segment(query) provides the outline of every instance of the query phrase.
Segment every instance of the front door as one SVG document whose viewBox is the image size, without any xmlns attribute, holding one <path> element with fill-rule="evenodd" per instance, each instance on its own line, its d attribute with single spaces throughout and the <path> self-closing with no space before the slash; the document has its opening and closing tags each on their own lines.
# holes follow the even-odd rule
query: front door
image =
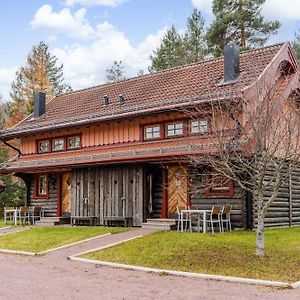
<svg viewBox="0 0 300 300">
<path fill-rule="evenodd" d="M 177 211 L 177 206 L 181 208 L 187 207 L 187 198 L 188 193 L 187 188 L 187 171 L 185 167 L 180 165 L 172 165 L 168 166 L 168 217 L 174 217 Z"/>
<path fill-rule="evenodd" d="M 62 191 L 61 189 L 62 195 L 62 215 L 70 215 L 71 211 L 71 177 L 70 179 L 71 174 L 69 173 L 66 173 L 62 174 Z"/>
</svg>

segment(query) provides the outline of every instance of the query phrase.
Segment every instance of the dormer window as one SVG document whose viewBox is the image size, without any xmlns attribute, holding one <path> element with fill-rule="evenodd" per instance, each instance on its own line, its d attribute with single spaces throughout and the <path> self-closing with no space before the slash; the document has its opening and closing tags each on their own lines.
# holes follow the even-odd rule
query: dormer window
<svg viewBox="0 0 300 300">
<path fill-rule="evenodd" d="M 72 137 L 69 137 L 67 140 L 67 149 L 76 149 L 81 147 L 81 141 L 80 136 L 76 136 Z"/>
<path fill-rule="evenodd" d="M 52 142 L 52 150 L 55 151 L 61 151 L 65 149 L 65 139 L 63 138 L 56 138 L 58 139 L 53 139 Z"/>
<path fill-rule="evenodd" d="M 38 144 L 38 153 L 45 153 L 50 152 L 50 141 L 48 140 L 42 140 L 44 141 L 39 141 Z"/>
</svg>

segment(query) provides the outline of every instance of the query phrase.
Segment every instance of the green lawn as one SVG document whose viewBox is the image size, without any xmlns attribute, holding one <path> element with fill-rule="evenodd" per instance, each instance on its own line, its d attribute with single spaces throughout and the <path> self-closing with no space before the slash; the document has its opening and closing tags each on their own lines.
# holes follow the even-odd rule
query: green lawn
<svg viewBox="0 0 300 300">
<path fill-rule="evenodd" d="M 124 231 L 129 229 L 123 228 L 99 227 L 42 227 L 38 228 L 34 228 L 20 232 L 14 233 L 0 237 L 0 249 L 17 250 L 33 252 L 35 253 L 58 247 L 64 245 L 75 242 L 85 239 L 101 235 L 108 233 L 116 233 Z"/>
<path fill-rule="evenodd" d="M 300 227 L 284 229 L 272 229 L 266 231 L 266 256 L 262 258 L 255 257 L 255 232 L 240 231 L 222 234 L 209 234 L 166 232 L 160 232 L 116 246 L 112 248 L 84 255 L 87 258 L 134 265 L 158 268 L 202 273 L 244 277 L 249 278 L 284 281 L 294 282 L 300 280 Z"/>
<path fill-rule="evenodd" d="M 5 224 L 3 220 L 1 218 L 0 221 L 0 228 L 10 226 L 9 224 Z"/>
</svg>

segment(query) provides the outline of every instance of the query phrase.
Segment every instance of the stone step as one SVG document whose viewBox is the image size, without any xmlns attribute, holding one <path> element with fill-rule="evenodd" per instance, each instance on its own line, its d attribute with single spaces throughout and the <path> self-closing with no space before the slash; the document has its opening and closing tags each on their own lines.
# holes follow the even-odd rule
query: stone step
<svg viewBox="0 0 300 300">
<path fill-rule="evenodd" d="M 70 224 L 70 218 L 68 217 L 43 217 L 39 220 L 35 222 L 37 223 L 34 223 L 39 226 L 52 226 L 64 224 Z"/>
<path fill-rule="evenodd" d="M 165 223 L 172 223 L 172 224 L 176 222 L 178 220 L 174 219 L 159 218 L 157 219 L 153 218 L 149 218 L 148 220 L 147 218 L 147 222 L 151 222 L 160 223 L 160 222 Z"/>
<path fill-rule="evenodd" d="M 176 223 L 174 219 L 147 219 L 147 222 L 142 224 L 142 228 L 146 229 L 150 229 L 163 230 L 169 231 L 176 227 Z"/>
</svg>

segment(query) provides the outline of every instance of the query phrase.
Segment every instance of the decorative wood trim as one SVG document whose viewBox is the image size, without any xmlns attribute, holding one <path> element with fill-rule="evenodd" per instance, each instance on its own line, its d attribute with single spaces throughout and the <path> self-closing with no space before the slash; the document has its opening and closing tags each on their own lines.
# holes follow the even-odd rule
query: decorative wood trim
<svg viewBox="0 0 300 300">
<path fill-rule="evenodd" d="M 162 195 L 162 205 L 161 218 L 167 218 L 168 204 L 168 190 L 167 186 L 168 182 L 168 171 L 166 167 L 162 168 L 162 186 L 163 190 Z"/>
</svg>

